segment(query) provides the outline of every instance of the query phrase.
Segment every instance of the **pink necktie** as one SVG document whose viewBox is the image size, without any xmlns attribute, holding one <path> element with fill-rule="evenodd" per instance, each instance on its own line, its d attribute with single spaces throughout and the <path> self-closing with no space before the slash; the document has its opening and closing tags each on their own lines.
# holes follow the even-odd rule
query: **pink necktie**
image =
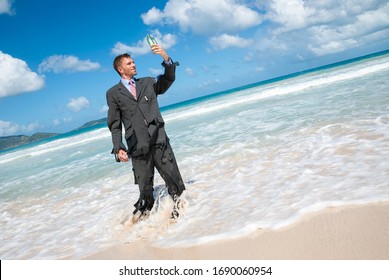
<svg viewBox="0 0 389 280">
<path fill-rule="evenodd" d="M 133 80 L 130 80 L 129 84 L 130 86 L 130 91 L 133 96 L 136 100 L 137 97 L 136 96 L 136 88 L 135 84 Z"/>
</svg>

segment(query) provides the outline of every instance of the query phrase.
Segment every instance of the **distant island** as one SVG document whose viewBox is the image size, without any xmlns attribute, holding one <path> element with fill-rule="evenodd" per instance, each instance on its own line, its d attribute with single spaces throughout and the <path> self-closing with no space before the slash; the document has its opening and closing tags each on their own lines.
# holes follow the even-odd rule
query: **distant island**
<svg viewBox="0 0 389 280">
<path fill-rule="evenodd" d="M 8 136 L 0 137 L 0 151 L 17 147 L 35 142 L 46 139 L 52 138 L 63 134 L 58 133 L 49 133 L 39 132 L 30 136 L 24 135 Z M 80 127 L 68 133 L 91 127 L 102 124 L 107 122 L 107 118 L 102 118 L 102 119 L 91 121 L 86 123 Z"/>
<path fill-rule="evenodd" d="M 86 123 L 80 127 L 72 131 L 70 132 L 72 132 L 83 129 L 91 127 L 105 123 L 107 123 L 107 118 L 103 118 L 101 119 L 90 121 Z"/>
</svg>

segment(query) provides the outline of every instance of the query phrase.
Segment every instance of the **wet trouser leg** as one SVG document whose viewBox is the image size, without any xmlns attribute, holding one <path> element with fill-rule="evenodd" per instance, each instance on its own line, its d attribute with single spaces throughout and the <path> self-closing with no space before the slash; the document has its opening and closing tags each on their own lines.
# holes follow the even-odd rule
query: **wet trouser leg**
<svg viewBox="0 0 389 280">
<path fill-rule="evenodd" d="M 170 194 L 173 199 L 180 196 L 185 189 L 185 186 L 182 179 L 175 157 L 172 149 L 169 142 L 165 143 L 167 144 L 162 145 L 152 146 L 152 151 L 154 158 L 155 165 L 159 173 L 165 182 L 168 189 L 168 193 Z"/>
<path fill-rule="evenodd" d="M 154 161 L 150 152 L 147 156 L 132 157 L 132 163 L 135 181 L 135 184 L 138 184 L 140 193 L 138 201 L 133 205 L 135 206 L 134 215 L 138 210 L 142 213 L 147 210 L 151 210 L 153 206 L 154 202 L 153 191 L 154 165 Z"/>
<path fill-rule="evenodd" d="M 175 157 L 171 147 L 169 143 L 162 145 L 152 146 L 148 156 L 132 157 L 132 161 L 135 179 L 135 183 L 139 185 L 140 195 L 139 199 L 135 205 L 134 215 L 138 210 L 142 212 L 147 210 L 151 210 L 154 204 L 153 189 L 154 168 L 155 166 L 165 182 L 169 193 L 173 199 L 175 199 L 180 196 L 185 189 L 185 186 L 181 177 Z"/>
</svg>

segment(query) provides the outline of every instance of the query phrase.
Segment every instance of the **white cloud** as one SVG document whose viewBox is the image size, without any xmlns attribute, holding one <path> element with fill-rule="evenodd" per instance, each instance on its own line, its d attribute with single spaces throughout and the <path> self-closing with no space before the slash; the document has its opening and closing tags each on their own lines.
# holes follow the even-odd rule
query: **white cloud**
<svg viewBox="0 0 389 280">
<path fill-rule="evenodd" d="M 27 125 L 22 125 L 21 128 L 22 131 L 25 132 L 29 133 L 30 132 L 36 131 L 38 129 L 42 128 L 42 127 L 39 123 L 35 122 L 33 123 L 31 123 Z"/>
<path fill-rule="evenodd" d="M 64 124 L 69 123 L 73 120 L 72 119 L 71 117 L 65 117 L 67 118 L 57 119 L 53 119 L 52 121 L 52 125 L 54 126 L 58 126 L 62 124 L 62 123 Z"/>
<path fill-rule="evenodd" d="M 223 34 L 219 36 L 211 37 L 209 41 L 210 41 L 211 45 L 216 49 L 224 49 L 232 47 L 242 48 L 247 47 L 253 44 L 253 40 L 249 39 L 245 39 L 238 36 L 236 36 L 225 34 Z"/>
<path fill-rule="evenodd" d="M 218 79 L 213 79 L 215 80 L 206 81 L 199 85 L 199 87 L 203 89 L 207 89 L 213 87 L 213 86 L 221 84 L 221 81 Z"/>
<path fill-rule="evenodd" d="M 189 76 L 195 76 L 195 74 L 194 70 L 189 67 L 188 66 L 185 70 L 185 73 Z"/>
<path fill-rule="evenodd" d="M 37 74 L 30 69 L 25 61 L 15 58 L 11 56 L 0 51 L 0 98 L 2 97 L 16 95 L 41 89 L 44 85 L 44 77 Z"/>
<path fill-rule="evenodd" d="M 143 45 L 137 46 L 130 46 L 120 42 L 117 42 L 114 47 L 113 46 L 112 52 L 114 55 L 118 55 L 126 53 L 129 53 L 134 56 L 136 54 L 145 54 L 145 49 Z"/>
<path fill-rule="evenodd" d="M 285 53 L 290 49 L 291 43 L 298 43 L 301 41 L 301 37 L 297 40 L 298 35 L 294 35 L 286 36 L 288 35 L 280 36 L 271 36 L 263 38 L 257 45 L 256 43 L 256 48 L 262 51 L 269 51 L 279 53 Z M 304 43 L 306 42 L 305 40 Z"/>
<path fill-rule="evenodd" d="M 76 56 L 70 55 L 53 55 L 43 60 L 39 67 L 39 72 L 52 72 L 56 73 L 67 72 L 82 72 L 95 70 L 101 67 L 99 63 L 88 60 L 80 60 Z"/>
<path fill-rule="evenodd" d="M 52 122 L 54 126 L 56 126 L 60 125 L 60 120 L 56 119 L 55 118 Z"/>
<path fill-rule="evenodd" d="M 374 33 L 378 33 L 382 34 L 389 31 L 389 2 L 386 5 L 382 6 L 375 10 L 363 11 L 359 14 L 353 17 L 349 23 L 341 25 L 327 25 L 315 26 L 308 29 L 308 31 L 311 36 L 312 40 L 308 47 L 318 56 L 338 52 L 355 47 L 368 44 L 372 41 L 381 40 L 382 38 L 376 38 L 379 36 L 373 36 Z"/>
<path fill-rule="evenodd" d="M 315 1 L 293 0 L 272 0 L 266 6 L 267 13 L 265 17 L 271 24 L 266 37 L 263 37 L 258 49 L 264 50 L 264 49 L 286 53 L 287 52 L 295 52 L 295 57 L 302 56 L 297 52 L 310 52 L 317 56 L 321 56 L 339 52 L 360 46 L 367 45 L 384 39 L 378 35 L 384 35 L 388 33 L 389 25 L 389 3 L 385 0 L 331 0 Z"/>
<path fill-rule="evenodd" d="M 358 42 L 354 39 L 349 37 L 344 34 L 337 32 L 332 28 L 325 26 L 321 26 L 317 27 L 312 27 L 309 32 L 312 34 L 312 42 L 307 47 L 314 53 L 319 56 L 334 53 L 340 52 L 352 47 L 358 45 Z"/>
<path fill-rule="evenodd" d="M 151 53 L 151 49 L 147 42 L 146 37 L 139 41 L 137 43 L 131 46 L 125 44 L 120 42 L 117 42 L 111 52 L 115 55 L 119 55 L 124 53 L 128 53 L 132 56 L 136 56 L 143 55 Z M 166 51 L 175 45 L 176 45 L 177 41 L 176 36 L 170 33 L 166 34 L 162 34 L 159 30 L 155 30 L 150 33 L 156 40 L 158 44 L 162 46 Z"/>
<path fill-rule="evenodd" d="M 12 15 L 14 14 L 14 10 L 12 8 L 13 0 L 0 0 L 0 14 L 6 13 L 7 14 Z"/>
<path fill-rule="evenodd" d="M 246 62 L 250 62 L 254 60 L 255 58 L 255 54 L 252 52 L 248 52 L 243 58 L 244 61 Z"/>
<path fill-rule="evenodd" d="M 281 32 L 286 32 L 292 30 L 304 28 L 308 23 L 310 16 L 314 14 L 314 10 L 305 4 L 305 1 L 301 0 L 274 0 L 270 2 L 268 15 L 267 13 L 266 18 L 274 22 L 279 24 L 281 27 L 276 31 Z"/>
<path fill-rule="evenodd" d="M 67 107 L 71 110 L 75 112 L 77 112 L 85 108 L 88 108 L 90 103 L 88 99 L 82 96 L 83 97 L 76 98 L 72 98 L 70 99 L 68 105 L 67 103 Z"/>
<path fill-rule="evenodd" d="M 163 12 L 158 9 L 154 7 L 153 8 L 149 10 L 146 14 L 142 14 L 141 16 L 143 20 L 143 21 L 146 25 L 150 25 L 161 21 L 164 17 L 164 16 Z"/>
<path fill-rule="evenodd" d="M 100 113 L 107 113 L 109 108 L 107 105 L 103 105 L 100 110 Z"/>
<path fill-rule="evenodd" d="M 148 25 L 161 24 L 178 25 L 183 32 L 190 30 L 198 34 L 216 34 L 224 32 L 234 32 L 244 30 L 260 24 L 262 20 L 260 14 L 256 11 L 243 4 L 243 1 L 229 0 L 169 0 L 162 11 L 154 7 L 146 13 L 141 15 L 143 22 Z"/>
<path fill-rule="evenodd" d="M 163 74 L 163 70 L 159 68 L 158 69 L 154 68 L 149 68 L 149 72 L 151 72 L 153 76 L 157 76 Z"/>
<path fill-rule="evenodd" d="M 4 121 L 0 120 L 0 137 L 4 136 L 13 135 L 17 134 L 19 132 L 20 126 L 17 124 L 12 122 Z"/>
<path fill-rule="evenodd" d="M 22 134 L 29 133 L 36 130 L 40 128 L 42 128 L 43 127 L 36 122 L 31 123 L 27 125 L 20 125 L 16 123 L 7 121 L 4 121 L 0 120 L 0 137 L 5 136 Z"/>
</svg>

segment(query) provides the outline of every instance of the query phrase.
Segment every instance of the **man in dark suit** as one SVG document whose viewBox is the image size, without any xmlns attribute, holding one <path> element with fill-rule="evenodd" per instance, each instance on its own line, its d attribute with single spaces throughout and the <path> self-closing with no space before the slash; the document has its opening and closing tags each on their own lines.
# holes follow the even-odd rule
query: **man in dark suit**
<svg viewBox="0 0 389 280">
<path fill-rule="evenodd" d="M 112 135 L 113 148 L 112 152 L 118 162 L 127 162 L 131 158 L 135 180 L 135 184 L 139 184 L 140 196 L 135 205 L 134 215 L 140 210 L 141 216 L 145 215 L 152 209 L 154 202 L 153 190 L 154 168 L 156 168 L 165 182 L 169 193 L 175 202 L 172 217 L 176 218 L 178 214 L 179 197 L 185 189 L 174 155 L 164 128 L 164 123 L 157 100 L 157 96 L 166 92 L 175 80 L 175 68 L 178 64 L 173 62 L 162 47 L 156 44 L 151 46 L 153 54 L 160 54 L 164 60 L 162 64 L 165 69 L 164 74 L 155 79 L 150 77 L 135 79 L 134 77 L 137 73 L 135 63 L 129 54 L 123 54 L 116 57 L 113 64 L 114 68 L 121 77 L 121 81 L 107 91 L 108 117 L 108 126 Z M 124 129 L 126 145 L 122 143 L 122 125 Z"/>
</svg>

